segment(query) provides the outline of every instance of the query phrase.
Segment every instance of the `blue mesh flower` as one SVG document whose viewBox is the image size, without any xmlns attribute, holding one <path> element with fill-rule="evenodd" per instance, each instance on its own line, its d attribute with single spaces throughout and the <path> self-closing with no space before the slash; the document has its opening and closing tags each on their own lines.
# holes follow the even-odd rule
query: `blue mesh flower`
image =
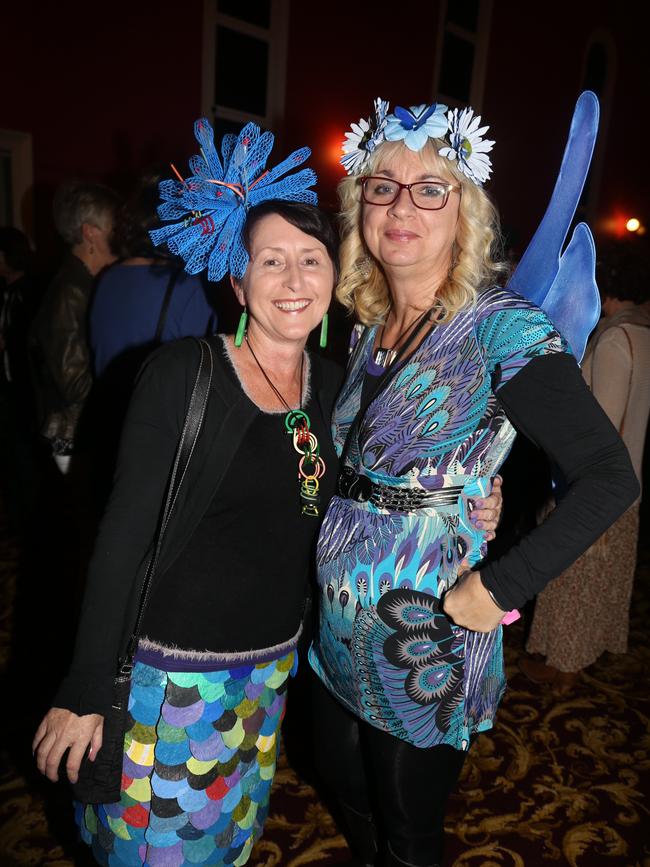
<svg viewBox="0 0 650 867">
<path fill-rule="evenodd" d="M 388 116 L 385 131 L 385 137 L 387 141 L 395 141 L 402 140 L 412 151 L 419 151 L 425 144 L 428 138 L 441 138 L 446 135 L 448 128 L 446 113 L 448 109 L 446 105 L 435 103 L 429 105 L 424 104 L 406 109 L 400 106 L 396 106 L 393 114 Z"/>
<path fill-rule="evenodd" d="M 159 186 L 162 202 L 158 209 L 159 217 L 170 224 L 149 233 L 155 245 L 166 244 L 170 252 L 183 258 L 187 273 L 197 274 L 207 267 L 209 280 L 218 281 L 228 273 L 238 278 L 243 277 L 250 259 L 243 244 L 242 233 L 248 210 L 266 200 L 298 201 L 317 205 L 317 194 L 308 188 L 314 185 L 317 179 L 313 170 L 308 168 L 286 175 L 309 158 L 311 151 L 307 147 L 297 150 L 275 167 L 267 170 L 265 166 L 275 138 L 270 132 L 262 133 L 257 125 L 249 122 L 238 135 L 228 134 L 223 137 L 220 157 L 215 147 L 213 130 L 208 120 L 203 118 L 196 121 L 194 131 L 201 153 L 192 157 L 189 162 L 191 176 L 184 180 L 165 180 Z"/>
</svg>

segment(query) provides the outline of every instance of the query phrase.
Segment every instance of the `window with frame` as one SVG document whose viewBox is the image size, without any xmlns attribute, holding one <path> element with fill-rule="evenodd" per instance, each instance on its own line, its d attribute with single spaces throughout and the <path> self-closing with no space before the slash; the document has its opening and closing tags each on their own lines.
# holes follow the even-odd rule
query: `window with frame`
<svg viewBox="0 0 650 867">
<path fill-rule="evenodd" d="M 33 185 L 32 134 L 12 130 L 0 129 L 0 225 L 14 226 L 31 237 L 32 231 L 32 197 Z"/>
<path fill-rule="evenodd" d="M 483 97 L 493 0 L 449 0 L 441 3 L 436 56 L 437 62 L 434 77 L 434 98 L 451 106 L 463 106 L 470 105 L 479 112 Z"/>
<path fill-rule="evenodd" d="M 285 101 L 287 41 L 289 0 L 257 0 L 253 3 L 245 3 L 240 0 L 204 0 L 203 113 L 212 120 L 217 140 L 225 133 L 239 131 L 246 122 L 253 121 L 263 128 L 276 132 L 282 128 Z"/>
</svg>

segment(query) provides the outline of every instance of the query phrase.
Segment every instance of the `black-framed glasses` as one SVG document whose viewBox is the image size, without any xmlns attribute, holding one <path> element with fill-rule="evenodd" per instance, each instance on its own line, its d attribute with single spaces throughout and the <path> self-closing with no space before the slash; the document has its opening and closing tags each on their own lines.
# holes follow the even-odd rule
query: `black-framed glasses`
<svg viewBox="0 0 650 867">
<path fill-rule="evenodd" d="M 451 191 L 460 192 L 461 186 L 437 181 L 425 181 L 406 184 L 387 178 L 379 176 L 363 176 L 359 179 L 361 184 L 363 201 L 370 205 L 387 206 L 393 204 L 398 198 L 403 188 L 407 190 L 413 204 L 420 209 L 431 210 L 441 210 L 447 203 Z"/>
</svg>

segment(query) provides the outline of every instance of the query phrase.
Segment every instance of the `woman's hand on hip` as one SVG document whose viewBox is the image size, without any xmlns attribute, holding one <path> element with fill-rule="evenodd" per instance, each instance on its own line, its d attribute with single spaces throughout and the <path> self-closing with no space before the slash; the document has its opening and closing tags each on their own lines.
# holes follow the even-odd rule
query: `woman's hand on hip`
<svg viewBox="0 0 650 867">
<path fill-rule="evenodd" d="M 476 499 L 474 502 L 474 507 L 471 513 L 471 522 L 477 529 L 482 530 L 486 541 L 492 541 L 495 537 L 495 531 L 501 519 L 503 507 L 503 502 L 502 487 L 503 481 L 501 476 L 496 475 L 493 481 L 491 492 L 488 497 Z"/>
<path fill-rule="evenodd" d="M 65 751 L 69 749 L 66 765 L 67 776 L 72 784 L 77 782 L 81 762 L 89 745 L 89 760 L 94 760 L 102 745 L 103 723 L 104 717 L 98 714 L 91 714 L 80 716 L 67 709 L 54 707 L 46 714 L 37 730 L 32 745 L 39 771 L 52 781 L 57 782 L 60 762 Z"/>
<path fill-rule="evenodd" d="M 489 632 L 495 629 L 501 622 L 504 616 L 504 611 L 496 605 L 489 593 L 480 580 L 480 572 L 467 572 L 460 575 L 455 585 L 444 593 L 442 604 L 443 612 L 458 626 L 477 632 Z"/>
</svg>

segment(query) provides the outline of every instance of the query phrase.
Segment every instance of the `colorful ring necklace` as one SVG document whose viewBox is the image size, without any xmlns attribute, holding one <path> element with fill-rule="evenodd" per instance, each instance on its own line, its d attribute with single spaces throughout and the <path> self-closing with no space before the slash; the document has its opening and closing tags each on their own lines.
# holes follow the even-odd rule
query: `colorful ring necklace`
<svg viewBox="0 0 650 867">
<path fill-rule="evenodd" d="M 319 444 L 315 435 L 310 429 L 310 418 L 302 409 L 303 397 L 303 383 L 304 351 L 301 358 L 300 377 L 300 397 L 298 409 L 292 409 L 265 371 L 257 357 L 246 335 L 246 342 L 254 360 L 268 384 L 280 402 L 288 410 L 284 420 L 285 431 L 292 436 L 294 449 L 300 456 L 298 464 L 298 474 L 301 514 L 314 517 L 320 517 L 320 480 L 326 471 L 326 464 L 319 452 Z"/>
</svg>

